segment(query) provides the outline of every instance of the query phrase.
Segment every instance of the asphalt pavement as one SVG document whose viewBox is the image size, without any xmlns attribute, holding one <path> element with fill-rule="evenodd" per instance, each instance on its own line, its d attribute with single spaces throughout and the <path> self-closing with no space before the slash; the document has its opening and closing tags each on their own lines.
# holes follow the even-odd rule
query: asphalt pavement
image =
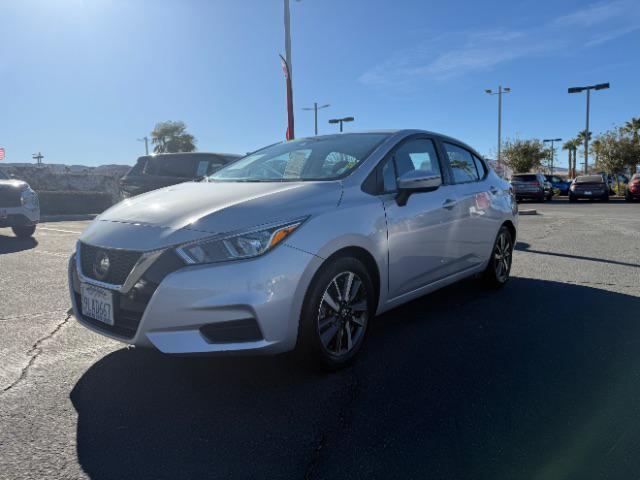
<svg viewBox="0 0 640 480">
<path fill-rule="evenodd" d="M 131 348 L 86 330 L 70 315 L 66 281 L 66 262 L 86 222 L 59 221 L 40 224 L 33 240 L 16 240 L 8 229 L 0 229 L 0 479 L 87 478 L 97 479 L 144 478 L 266 478 L 621 479 L 640 478 L 640 205 L 614 201 L 607 204 L 558 201 L 532 205 L 540 215 L 521 217 L 511 282 L 501 291 L 488 291 L 472 278 L 375 318 L 362 358 L 350 368 L 335 374 L 319 374 L 298 366 L 290 355 L 271 358 L 182 358 Z"/>
</svg>

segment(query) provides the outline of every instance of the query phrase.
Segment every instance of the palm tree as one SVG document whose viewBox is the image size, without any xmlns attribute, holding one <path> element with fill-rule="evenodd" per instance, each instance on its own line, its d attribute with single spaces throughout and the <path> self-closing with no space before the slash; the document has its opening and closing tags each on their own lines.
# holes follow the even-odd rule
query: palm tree
<svg viewBox="0 0 640 480">
<path fill-rule="evenodd" d="M 631 120 L 626 122 L 623 128 L 626 131 L 632 134 L 633 140 L 636 145 L 640 140 L 640 118 L 634 116 Z"/>
<path fill-rule="evenodd" d="M 568 176 L 571 177 L 572 175 L 572 163 L 573 159 L 572 157 L 574 146 L 573 140 L 568 140 L 562 145 L 562 149 L 567 151 L 568 153 Z"/>
<path fill-rule="evenodd" d="M 576 140 L 577 144 L 576 143 L 576 148 L 581 145 L 584 145 L 585 141 L 586 134 L 586 130 L 584 130 L 579 132 L 575 140 Z M 591 141 L 592 137 L 592 132 L 588 132 L 588 140 Z M 575 155 L 574 157 L 574 168 L 578 167 L 577 166 L 575 162 Z"/>
</svg>

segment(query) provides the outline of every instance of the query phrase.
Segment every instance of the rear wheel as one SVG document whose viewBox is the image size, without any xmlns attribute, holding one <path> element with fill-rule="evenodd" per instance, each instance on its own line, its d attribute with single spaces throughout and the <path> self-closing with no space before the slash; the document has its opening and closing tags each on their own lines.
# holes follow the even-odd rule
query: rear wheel
<svg viewBox="0 0 640 480">
<path fill-rule="evenodd" d="M 572 202 L 576 202 L 577 200 L 573 195 L 569 194 L 569 201 Z"/>
<path fill-rule="evenodd" d="M 509 279 L 510 271 L 512 263 L 512 257 L 514 245 L 510 231 L 506 226 L 502 226 L 497 235 L 489 262 L 483 276 L 486 284 L 491 287 L 498 288 L 504 286 Z"/>
<path fill-rule="evenodd" d="M 17 237 L 20 238 L 27 238 L 32 236 L 35 232 L 36 227 L 35 226 L 18 226 L 12 227 L 12 230 Z"/>
<path fill-rule="evenodd" d="M 339 257 L 323 268 L 312 282 L 305 298 L 300 321 L 300 335 L 298 349 L 311 363 L 332 370 L 336 370 L 349 364 L 361 349 L 366 336 L 369 321 L 375 313 L 375 290 L 369 273 L 361 261 L 353 257 Z"/>
<path fill-rule="evenodd" d="M 601 200 L 605 202 L 608 202 L 610 198 L 609 194 L 607 194 L 603 196 Z"/>
</svg>

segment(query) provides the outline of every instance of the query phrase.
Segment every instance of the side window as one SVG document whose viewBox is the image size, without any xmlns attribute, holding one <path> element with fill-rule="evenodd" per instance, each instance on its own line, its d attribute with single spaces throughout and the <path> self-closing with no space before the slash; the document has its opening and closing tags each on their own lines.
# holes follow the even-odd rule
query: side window
<svg viewBox="0 0 640 480">
<path fill-rule="evenodd" d="M 429 139 L 416 139 L 408 141 L 402 145 L 395 151 L 394 156 L 397 176 L 399 177 L 410 171 L 419 170 L 432 175 L 441 175 L 440 167 L 438 161 L 434 143 Z"/>
<path fill-rule="evenodd" d="M 444 143 L 445 150 L 447 154 L 453 177 L 455 183 L 465 183 L 479 180 L 479 176 L 471 153 L 465 149 L 448 143 Z"/>
<path fill-rule="evenodd" d="M 487 173 L 487 169 L 484 163 L 481 159 L 474 155 L 473 156 L 473 157 L 476 167 L 478 173 L 480 178 L 484 178 L 484 177 Z"/>
</svg>

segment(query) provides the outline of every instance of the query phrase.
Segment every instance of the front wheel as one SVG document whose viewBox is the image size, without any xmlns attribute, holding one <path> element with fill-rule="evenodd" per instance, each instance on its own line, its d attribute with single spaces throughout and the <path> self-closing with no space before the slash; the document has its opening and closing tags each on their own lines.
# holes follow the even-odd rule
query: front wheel
<svg viewBox="0 0 640 480">
<path fill-rule="evenodd" d="M 36 228 L 34 224 L 33 226 L 18 226 L 12 227 L 12 230 L 17 237 L 20 238 L 27 238 L 32 236 L 35 232 Z"/>
<path fill-rule="evenodd" d="M 489 262 L 483 276 L 486 284 L 491 287 L 499 288 L 505 285 L 509 279 L 510 271 L 512 263 L 513 247 L 514 249 L 513 240 L 510 231 L 506 226 L 502 226 L 497 235 Z"/>
<path fill-rule="evenodd" d="M 321 269 L 314 279 L 306 295 L 300 321 L 300 334 L 297 349 L 314 364 L 332 370 L 336 370 L 349 364 L 356 356 L 361 349 L 366 336 L 368 324 L 375 312 L 375 300 L 376 296 L 371 276 L 362 262 L 355 257 L 340 257 L 333 260 Z"/>
</svg>

